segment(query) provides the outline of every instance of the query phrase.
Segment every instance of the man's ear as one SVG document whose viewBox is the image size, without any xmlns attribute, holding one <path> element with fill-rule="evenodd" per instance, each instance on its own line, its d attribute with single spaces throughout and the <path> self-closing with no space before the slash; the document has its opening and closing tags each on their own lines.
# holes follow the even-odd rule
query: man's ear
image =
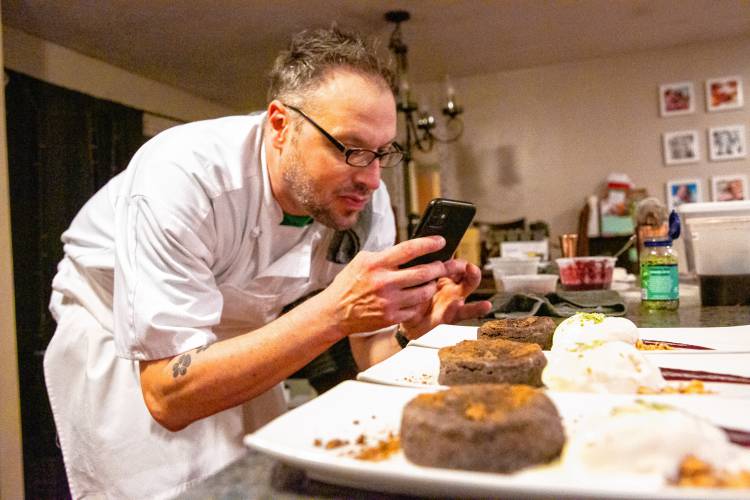
<svg viewBox="0 0 750 500">
<path fill-rule="evenodd" d="M 267 118 L 269 125 L 271 137 L 271 142 L 274 147 L 280 149 L 289 139 L 289 135 L 291 132 L 291 123 L 289 113 L 290 110 L 286 107 L 278 100 L 272 100 L 269 104 L 267 110 Z"/>
</svg>

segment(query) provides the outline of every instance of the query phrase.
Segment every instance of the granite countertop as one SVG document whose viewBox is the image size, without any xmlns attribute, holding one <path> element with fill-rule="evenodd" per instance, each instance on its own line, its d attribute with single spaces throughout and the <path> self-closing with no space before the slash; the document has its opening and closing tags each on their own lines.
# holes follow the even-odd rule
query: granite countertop
<svg viewBox="0 0 750 500">
<path fill-rule="evenodd" d="M 279 499 L 339 498 L 378 499 L 405 499 L 417 497 L 370 492 L 325 484 L 308 478 L 304 471 L 287 465 L 253 450 L 249 450 L 244 457 L 191 489 L 177 498 L 197 500 L 207 498 L 218 499 L 272 498 Z M 639 301 L 634 293 L 623 292 L 628 309 L 626 316 L 642 327 L 690 327 L 729 326 L 750 324 L 750 306 L 701 307 L 697 285 L 681 285 L 681 302 L 678 311 L 646 311 L 640 307 Z"/>
</svg>

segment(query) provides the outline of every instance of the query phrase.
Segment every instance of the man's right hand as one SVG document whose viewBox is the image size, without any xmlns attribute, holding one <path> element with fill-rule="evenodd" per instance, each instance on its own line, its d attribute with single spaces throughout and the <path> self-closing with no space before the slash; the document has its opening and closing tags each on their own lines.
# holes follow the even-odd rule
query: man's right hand
<svg viewBox="0 0 750 500">
<path fill-rule="evenodd" d="M 402 269 L 398 267 L 415 258 L 441 249 L 446 241 L 438 235 L 405 241 L 381 252 L 361 252 L 341 271 L 330 285 L 313 300 L 324 301 L 322 308 L 335 324 L 334 329 L 342 336 L 360 332 L 373 331 L 391 325 L 411 320 L 422 312 L 419 306 L 430 299 L 437 291 L 437 280 L 448 274 L 445 264 L 439 261 Z"/>
</svg>

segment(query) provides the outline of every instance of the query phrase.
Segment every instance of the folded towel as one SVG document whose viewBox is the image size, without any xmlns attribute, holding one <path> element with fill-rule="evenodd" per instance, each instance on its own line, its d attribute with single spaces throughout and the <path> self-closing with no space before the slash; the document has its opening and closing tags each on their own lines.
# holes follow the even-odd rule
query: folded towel
<svg viewBox="0 0 750 500">
<path fill-rule="evenodd" d="M 545 295 L 530 293 L 499 293 L 490 298 L 493 306 L 488 316 L 499 319 L 506 318 L 520 318 L 532 316 L 547 316 L 568 317 L 580 312 L 591 312 L 602 313 L 613 316 L 621 316 L 626 314 L 626 306 L 624 300 L 616 290 L 591 290 L 587 291 L 562 291 L 550 293 Z"/>
</svg>

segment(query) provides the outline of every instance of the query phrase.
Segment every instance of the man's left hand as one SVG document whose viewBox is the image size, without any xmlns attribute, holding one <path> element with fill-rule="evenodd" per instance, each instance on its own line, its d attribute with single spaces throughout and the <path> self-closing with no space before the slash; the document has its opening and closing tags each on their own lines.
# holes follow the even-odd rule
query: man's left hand
<svg viewBox="0 0 750 500">
<path fill-rule="evenodd" d="M 415 339 L 442 323 L 450 324 L 463 320 L 484 316 L 491 310 L 491 303 L 487 301 L 479 301 L 466 304 L 465 299 L 476 289 L 481 280 L 481 272 L 478 267 L 463 260 L 451 260 L 445 263 L 448 272 L 448 276 L 440 278 L 437 283 L 437 292 L 431 299 L 422 305 L 422 314 L 407 322 L 401 324 L 403 334 L 410 339 Z"/>
</svg>

